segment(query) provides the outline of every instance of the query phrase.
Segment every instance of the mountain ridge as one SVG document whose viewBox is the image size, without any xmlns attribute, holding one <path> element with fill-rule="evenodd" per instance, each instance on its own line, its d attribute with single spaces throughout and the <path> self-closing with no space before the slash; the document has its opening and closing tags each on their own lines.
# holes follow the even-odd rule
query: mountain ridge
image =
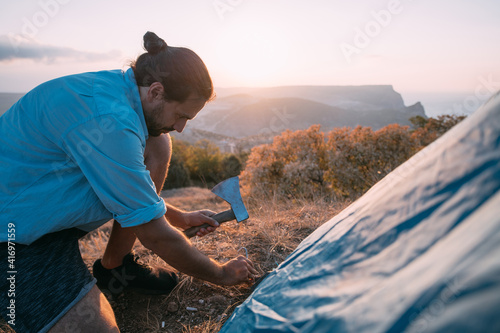
<svg viewBox="0 0 500 333">
<path fill-rule="evenodd" d="M 304 129 L 319 123 L 324 131 L 328 131 L 336 127 L 354 127 L 358 125 L 371 127 L 375 130 L 392 123 L 398 123 L 402 125 L 411 125 L 409 118 L 417 115 L 425 117 L 425 111 L 420 101 L 410 106 L 406 106 L 401 95 L 395 91 L 391 85 L 366 85 L 362 86 L 283 86 L 264 88 L 224 88 L 217 90 L 218 98 L 207 104 L 197 117 L 188 124 L 190 128 L 211 132 L 237 138 L 241 138 L 263 134 L 278 134 L 286 129 L 295 130 Z"/>
</svg>

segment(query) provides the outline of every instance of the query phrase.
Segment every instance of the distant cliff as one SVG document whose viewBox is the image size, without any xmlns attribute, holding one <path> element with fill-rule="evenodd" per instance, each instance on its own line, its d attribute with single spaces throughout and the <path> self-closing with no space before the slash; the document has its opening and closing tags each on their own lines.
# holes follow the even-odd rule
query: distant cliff
<svg viewBox="0 0 500 333">
<path fill-rule="evenodd" d="M 276 135 L 287 129 L 294 130 L 305 129 L 314 124 L 320 124 L 323 131 L 328 131 L 333 128 L 347 126 L 354 127 L 358 125 L 369 126 L 376 130 L 392 123 L 398 123 L 404 125 L 410 125 L 409 118 L 418 115 L 425 117 L 425 111 L 420 102 L 410 106 L 405 106 L 401 95 L 388 85 L 373 86 L 296 86 L 265 88 L 223 88 L 217 90 L 218 98 L 214 101 L 209 103 L 200 113 L 197 118 L 189 122 L 188 128 L 195 130 L 201 130 L 236 138 L 240 138 L 258 135 Z M 185 135 L 180 135 L 179 138 L 184 139 L 190 135 L 189 129 Z"/>
</svg>

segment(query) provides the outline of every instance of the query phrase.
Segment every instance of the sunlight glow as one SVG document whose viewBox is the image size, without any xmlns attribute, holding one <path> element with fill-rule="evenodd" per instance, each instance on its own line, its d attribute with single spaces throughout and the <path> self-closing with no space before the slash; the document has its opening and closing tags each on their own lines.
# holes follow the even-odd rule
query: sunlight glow
<svg viewBox="0 0 500 333">
<path fill-rule="evenodd" d="M 262 25 L 254 26 L 238 26 L 238 29 L 229 31 L 220 39 L 218 47 L 219 53 L 219 61 L 235 82 L 239 82 L 244 85 L 253 85 L 268 81 L 279 74 L 283 68 L 286 68 L 288 64 L 288 45 L 286 45 L 286 39 L 281 37 L 277 30 Z"/>
</svg>

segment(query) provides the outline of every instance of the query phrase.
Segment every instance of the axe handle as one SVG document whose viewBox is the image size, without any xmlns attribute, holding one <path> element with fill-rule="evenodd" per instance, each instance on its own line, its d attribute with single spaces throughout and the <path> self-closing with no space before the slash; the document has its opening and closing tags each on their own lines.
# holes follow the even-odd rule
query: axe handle
<svg viewBox="0 0 500 333">
<path fill-rule="evenodd" d="M 235 215 L 232 209 L 230 209 L 216 214 L 210 217 L 215 220 L 220 224 L 226 222 L 236 219 Z M 203 224 L 203 225 L 192 227 L 184 231 L 184 234 L 189 238 L 190 238 L 194 237 L 201 228 L 205 228 L 210 227 L 212 226 L 208 224 Z"/>
</svg>

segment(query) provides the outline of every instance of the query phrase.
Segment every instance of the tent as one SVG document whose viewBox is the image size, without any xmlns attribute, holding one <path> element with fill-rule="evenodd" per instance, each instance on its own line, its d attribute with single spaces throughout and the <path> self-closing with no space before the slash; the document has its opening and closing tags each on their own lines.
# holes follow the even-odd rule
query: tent
<svg viewBox="0 0 500 333">
<path fill-rule="evenodd" d="M 472 115 L 396 169 L 370 189 L 367 193 L 305 239 L 289 257 L 264 279 L 246 301 L 235 310 L 219 332 L 315 332 L 500 332 L 500 93 L 498 93 Z"/>
</svg>

